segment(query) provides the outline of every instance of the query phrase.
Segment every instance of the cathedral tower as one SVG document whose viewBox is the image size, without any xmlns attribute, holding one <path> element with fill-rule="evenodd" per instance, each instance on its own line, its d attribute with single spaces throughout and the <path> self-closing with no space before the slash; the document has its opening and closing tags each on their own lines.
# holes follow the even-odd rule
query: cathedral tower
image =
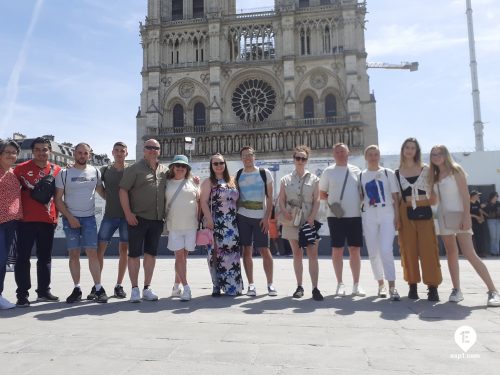
<svg viewBox="0 0 500 375">
<path fill-rule="evenodd" d="M 185 136 L 196 140 L 193 160 L 206 160 L 208 156 L 219 151 L 231 159 L 239 159 L 239 149 L 245 145 L 252 145 L 262 158 L 289 157 L 291 151 L 297 144 L 308 144 L 314 151 L 314 156 L 331 155 L 331 146 L 337 142 L 345 142 L 354 151 L 361 151 L 365 145 L 377 143 L 377 135 L 374 99 L 369 90 L 364 37 L 366 6 L 354 0 L 275 0 L 273 11 L 236 14 L 236 0 L 148 0 L 148 17 L 140 29 L 144 54 L 143 58 L 141 103 L 137 118 L 137 156 L 141 155 L 143 140 L 152 137 L 158 139 L 162 145 L 162 157 L 169 159 L 175 154 L 184 153 Z"/>
</svg>

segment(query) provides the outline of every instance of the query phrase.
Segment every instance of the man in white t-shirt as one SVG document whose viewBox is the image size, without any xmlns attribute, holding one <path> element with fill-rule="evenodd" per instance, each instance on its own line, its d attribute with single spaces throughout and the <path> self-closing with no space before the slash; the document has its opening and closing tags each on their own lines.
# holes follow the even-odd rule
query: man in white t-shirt
<svg viewBox="0 0 500 375">
<path fill-rule="evenodd" d="M 350 263 L 353 279 L 353 288 L 352 295 L 359 296 L 365 296 L 364 290 L 359 286 L 360 269 L 361 265 L 360 250 L 363 243 L 362 227 L 360 207 L 359 180 L 360 169 L 348 163 L 349 150 L 348 146 L 342 143 L 338 143 L 333 146 L 333 156 L 336 164 L 325 169 L 320 179 L 320 199 L 327 200 L 328 211 L 327 218 L 331 238 L 332 254 L 332 260 L 338 284 L 336 291 L 336 296 L 345 296 L 345 288 L 342 277 L 343 269 L 343 255 L 346 242 L 349 250 Z M 343 214 L 334 208 L 340 204 Z"/>
<path fill-rule="evenodd" d="M 80 252 L 82 248 L 86 251 L 90 271 L 95 284 L 88 298 L 100 303 L 106 303 L 108 298 L 104 289 L 101 284 L 101 270 L 97 252 L 97 230 L 95 214 L 95 192 L 104 197 L 100 171 L 95 167 L 87 164 L 91 156 L 91 147 L 86 143 L 80 143 L 75 147 L 74 154 L 75 164 L 70 168 L 63 169 L 56 177 L 55 183 L 56 187 L 55 200 L 56 206 L 63 216 L 63 224 L 69 256 L 69 267 L 74 283 L 74 290 L 65 302 L 73 303 L 81 300 L 82 294 L 80 284 Z"/>
<path fill-rule="evenodd" d="M 240 156 L 243 162 L 244 168 L 238 171 L 236 177 L 236 181 L 240 195 L 238 202 L 238 212 L 237 217 L 240 240 L 240 244 L 243 251 L 243 262 L 249 285 L 247 292 L 247 296 L 256 296 L 256 290 L 253 278 L 253 265 L 252 252 L 254 245 L 259 251 L 263 260 L 263 265 L 267 280 L 269 296 L 276 296 L 277 292 L 273 284 L 273 259 L 269 247 L 269 220 L 272 212 L 273 192 L 273 177 L 268 169 L 257 168 L 255 165 L 255 153 L 252 147 L 246 146 L 240 150 Z"/>
</svg>

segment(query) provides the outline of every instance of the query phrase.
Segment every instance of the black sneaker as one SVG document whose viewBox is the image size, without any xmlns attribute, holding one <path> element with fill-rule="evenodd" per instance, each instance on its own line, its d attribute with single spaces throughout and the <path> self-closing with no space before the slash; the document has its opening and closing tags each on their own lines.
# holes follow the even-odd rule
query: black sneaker
<svg viewBox="0 0 500 375">
<path fill-rule="evenodd" d="M 419 297 L 417 290 L 417 284 L 409 284 L 409 289 L 408 298 L 416 300 L 420 298 Z"/>
<path fill-rule="evenodd" d="M 100 290 L 95 292 L 95 301 L 98 303 L 107 303 L 108 299 L 108 298 L 105 291 L 103 287 L 101 287 Z"/>
<path fill-rule="evenodd" d="M 440 301 L 437 289 L 437 287 L 431 286 L 429 286 L 428 289 L 428 301 L 436 302 Z"/>
<path fill-rule="evenodd" d="M 316 301 L 323 301 L 324 298 L 323 297 L 321 293 L 318 288 L 314 288 L 312 291 L 312 298 Z"/>
<path fill-rule="evenodd" d="M 302 286 L 298 286 L 296 290 L 293 294 L 293 298 L 302 298 L 304 294 L 304 290 Z"/>
<path fill-rule="evenodd" d="M 87 300 L 94 300 L 96 297 L 96 290 L 95 286 L 93 286 L 90 293 L 87 296 Z"/>
<path fill-rule="evenodd" d="M 82 300 L 82 293 L 80 288 L 77 288 L 75 287 L 72 292 L 70 296 L 67 297 L 66 302 L 69 303 L 74 303 Z"/>
<path fill-rule="evenodd" d="M 114 297 L 119 298 L 117 299 L 122 299 L 126 298 L 127 294 L 126 293 L 121 285 L 116 285 L 114 289 Z"/>
<path fill-rule="evenodd" d="M 21 296 L 17 298 L 16 307 L 25 308 L 30 306 L 30 303 L 27 297 L 28 296 Z"/>
<path fill-rule="evenodd" d="M 39 292 L 37 300 L 39 302 L 57 302 L 59 301 L 59 297 L 55 296 L 49 290 L 45 293 L 41 294 Z"/>
</svg>

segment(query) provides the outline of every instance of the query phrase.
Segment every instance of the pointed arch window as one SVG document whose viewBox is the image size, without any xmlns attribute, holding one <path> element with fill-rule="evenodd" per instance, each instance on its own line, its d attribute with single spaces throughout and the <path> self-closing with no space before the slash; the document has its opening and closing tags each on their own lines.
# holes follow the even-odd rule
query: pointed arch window
<svg viewBox="0 0 500 375">
<path fill-rule="evenodd" d="M 204 0 L 193 0 L 193 18 L 203 18 L 204 16 Z"/>
<path fill-rule="evenodd" d="M 314 118 L 314 101 L 312 97 L 310 96 L 306 96 L 303 103 L 303 110 L 304 118 Z"/>
<path fill-rule="evenodd" d="M 173 121 L 174 133 L 177 132 L 182 132 L 184 125 L 184 109 L 182 105 L 180 104 L 176 104 L 173 109 Z"/>
<path fill-rule="evenodd" d="M 172 0 L 172 20 L 178 20 L 183 19 L 183 0 Z"/>
<path fill-rule="evenodd" d="M 202 132 L 205 130 L 206 122 L 206 108 L 204 104 L 202 103 L 196 103 L 194 107 L 193 115 L 194 117 L 193 121 L 195 129 L 195 132 Z"/>
<path fill-rule="evenodd" d="M 335 96 L 332 94 L 328 94 L 325 98 L 325 116 L 326 118 L 333 117 L 337 116 L 337 105 Z"/>
<path fill-rule="evenodd" d="M 299 8 L 304 8 L 309 7 L 309 0 L 299 0 Z"/>
</svg>

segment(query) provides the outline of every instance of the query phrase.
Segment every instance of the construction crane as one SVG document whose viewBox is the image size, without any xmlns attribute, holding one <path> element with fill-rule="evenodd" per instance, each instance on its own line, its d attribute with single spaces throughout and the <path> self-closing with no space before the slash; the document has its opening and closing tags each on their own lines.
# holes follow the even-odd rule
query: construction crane
<svg viewBox="0 0 500 375">
<path fill-rule="evenodd" d="M 367 62 L 366 67 L 367 65 L 367 68 L 390 69 L 405 69 L 411 71 L 409 72 L 417 71 L 418 69 L 419 63 L 417 62 L 401 62 L 400 64 L 396 64 L 377 62 Z"/>
</svg>

